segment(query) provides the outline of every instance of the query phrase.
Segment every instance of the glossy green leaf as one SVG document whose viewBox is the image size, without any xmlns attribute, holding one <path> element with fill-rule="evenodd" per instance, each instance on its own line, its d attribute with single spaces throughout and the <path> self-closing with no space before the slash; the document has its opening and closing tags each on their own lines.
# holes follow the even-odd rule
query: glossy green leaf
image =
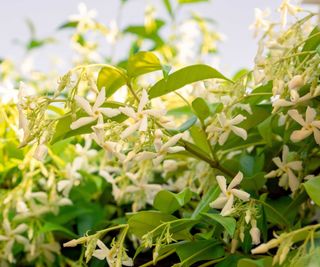
<svg viewBox="0 0 320 267">
<path fill-rule="evenodd" d="M 129 58 L 128 63 L 127 69 L 129 78 L 130 77 L 135 77 L 148 73 L 162 69 L 162 66 L 159 59 L 158 58 L 154 53 L 145 51 L 141 51 L 133 55 Z"/>
<path fill-rule="evenodd" d="M 155 196 L 153 204 L 154 208 L 164 213 L 171 214 L 178 209 L 183 206 L 191 200 L 192 194 L 191 190 L 189 188 L 185 188 L 184 190 L 177 194 L 174 193 L 166 190 L 162 190 Z"/>
<path fill-rule="evenodd" d="M 197 97 L 192 103 L 192 107 L 196 114 L 198 118 L 202 121 L 203 121 L 208 117 L 210 116 L 210 111 L 209 107 L 204 99 L 200 97 Z"/>
<path fill-rule="evenodd" d="M 75 238 L 79 237 L 71 231 L 64 227 L 58 224 L 56 224 L 49 222 L 45 222 L 45 224 L 40 227 L 39 231 L 40 233 L 44 233 L 56 231 L 64 233 L 71 237 Z"/>
<path fill-rule="evenodd" d="M 183 132 L 187 130 L 193 126 L 196 122 L 197 121 L 197 117 L 193 116 L 190 118 L 181 125 L 178 127 L 177 131 L 179 132 Z"/>
<path fill-rule="evenodd" d="M 308 39 L 305 43 L 302 49 L 302 52 L 311 51 L 316 50 L 316 49 L 320 44 L 320 30 L 319 26 L 316 26 L 311 32 L 308 37 Z M 301 61 L 302 61 L 308 56 L 305 54 L 301 55 L 299 57 L 300 62 Z"/>
<path fill-rule="evenodd" d="M 221 247 L 220 242 L 219 242 L 215 240 L 195 240 L 197 241 L 188 242 L 181 245 L 177 247 L 176 252 L 177 253 L 179 257 L 181 262 L 176 266 L 187 267 L 188 267 L 195 263 L 199 261 L 216 259 L 222 257 L 224 254 L 224 249 L 222 245 Z"/>
<path fill-rule="evenodd" d="M 126 84 L 127 80 L 125 72 L 123 70 L 113 67 L 109 66 L 111 67 L 103 67 L 100 71 L 98 75 L 97 82 L 97 86 L 99 90 L 104 87 L 106 91 L 106 97 L 110 97 L 112 95 L 122 86 Z"/>
<path fill-rule="evenodd" d="M 230 217 L 223 216 L 219 214 L 207 213 L 202 213 L 201 215 L 205 218 L 211 220 L 209 221 L 214 221 L 214 222 L 219 224 L 224 227 L 228 234 L 232 237 L 235 231 L 236 225 L 236 221 L 234 218 Z"/>
<path fill-rule="evenodd" d="M 217 198 L 221 192 L 219 187 L 217 186 L 212 186 L 204 195 L 201 199 L 193 213 L 191 217 L 192 218 L 196 218 L 201 214 L 199 213 L 207 212 L 209 209 L 209 204 Z"/>
<path fill-rule="evenodd" d="M 253 260 L 255 259 L 244 258 L 239 260 L 237 266 L 238 267 L 268 267 L 272 266 L 272 257 L 268 256 L 269 257 L 264 257 L 259 259 Z"/>
<path fill-rule="evenodd" d="M 269 117 L 258 125 L 257 128 L 260 134 L 265 141 L 268 146 L 272 146 L 272 135 L 273 137 L 272 128 L 272 116 Z"/>
<path fill-rule="evenodd" d="M 203 80 L 216 78 L 225 80 L 230 82 L 230 80 L 213 68 L 207 65 L 199 64 L 195 65 L 192 65 L 181 69 L 169 75 L 167 79 L 163 79 L 159 81 L 154 85 L 151 88 L 149 92 L 149 97 L 152 98 L 158 97 L 174 91 L 188 84 Z"/>
<path fill-rule="evenodd" d="M 210 155 L 211 151 L 209 141 L 207 140 L 207 136 L 203 130 L 203 129 L 195 125 L 193 125 L 189 130 L 191 136 L 195 144 L 204 151 L 208 154 Z"/>
<path fill-rule="evenodd" d="M 307 193 L 312 200 L 319 206 L 320 206 L 320 193 L 319 195 L 320 189 L 320 177 L 316 177 L 309 180 L 303 184 L 305 188 Z"/>
</svg>

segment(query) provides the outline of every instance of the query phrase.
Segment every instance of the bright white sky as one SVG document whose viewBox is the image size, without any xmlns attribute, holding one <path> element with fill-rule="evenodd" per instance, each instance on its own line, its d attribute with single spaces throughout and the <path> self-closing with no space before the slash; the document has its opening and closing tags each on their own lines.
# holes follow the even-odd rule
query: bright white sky
<svg viewBox="0 0 320 267">
<path fill-rule="evenodd" d="M 203 3 L 195 5 L 188 5 L 185 9 L 185 13 L 189 10 L 196 11 L 204 16 L 212 18 L 217 21 L 217 27 L 218 31 L 224 34 L 227 38 L 220 48 L 220 65 L 222 70 L 226 72 L 233 72 L 243 67 L 248 67 L 252 66 L 252 61 L 256 51 L 256 42 L 248 28 L 252 22 L 254 17 L 254 8 L 258 7 L 262 9 L 269 7 L 274 13 L 280 3 L 280 0 L 212 0 L 208 3 Z M 30 0 L 26 1 L 12 0 L 13 1 L 0 0 L 0 8 L 1 12 L 0 21 L 0 34 L 1 38 L 0 47 L 0 57 L 9 57 L 19 61 L 23 56 L 23 49 L 13 40 L 26 41 L 28 38 L 28 30 L 25 23 L 25 18 L 31 18 L 37 28 L 37 36 L 42 37 L 55 35 L 57 26 L 66 21 L 69 15 L 77 13 L 78 0 L 60 0 L 50 1 Z M 160 16 L 166 13 L 161 4 L 161 0 L 128 0 L 123 15 L 123 24 L 138 23 L 142 24 L 145 4 L 153 4 L 161 8 L 158 12 Z M 98 10 L 98 19 L 105 23 L 115 18 L 118 5 L 120 0 L 83 0 L 90 10 L 92 8 Z M 36 68 L 41 69 L 45 66 L 44 57 L 53 57 L 56 53 L 67 60 L 71 59 L 69 44 L 66 40 L 69 34 L 68 32 L 58 33 L 58 39 L 64 40 L 55 48 L 48 46 L 45 51 L 39 52 L 41 55 L 35 63 Z"/>
</svg>

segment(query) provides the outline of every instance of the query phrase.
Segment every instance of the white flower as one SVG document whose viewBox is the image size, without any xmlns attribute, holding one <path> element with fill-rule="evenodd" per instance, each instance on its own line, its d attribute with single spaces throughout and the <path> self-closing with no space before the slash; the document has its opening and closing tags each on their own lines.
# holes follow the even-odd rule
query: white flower
<svg viewBox="0 0 320 267">
<path fill-rule="evenodd" d="M 136 160 L 140 161 L 143 160 L 149 159 L 153 159 L 153 163 L 156 167 L 157 166 L 163 161 L 167 153 L 175 153 L 186 150 L 185 149 L 185 148 L 181 146 L 175 146 L 178 141 L 183 137 L 182 133 L 177 134 L 171 137 L 167 142 L 163 144 L 162 139 L 163 134 L 161 130 L 157 129 L 155 132 L 155 136 L 154 145 L 156 152 L 147 152 L 147 151 L 139 153 L 136 157 Z"/>
<path fill-rule="evenodd" d="M 95 25 L 94 18 L 95 18 L 97 14 L 96 10 L 88 10 L 87 6 L 83 2 L 78 5 L 79 14 L 74 15 L 70 15 L 69 18 L 70 21 L 76 21 L 78 22 L 77 29 L 80 31 L 82 31 L 86 29 L 87 28 L 91 28 Z"/>
<path fill-rule="evenodd" d="M 293 171 L 298 171 L 302 170 L 302 161 L 294 161 L 288 162 L 288 157 L 289 151 L 288 146 L 284 145 L 282 153 L 282 162 L 279 157 L 273 158 L 273 161 L 278 168 L 277 170 L 274 170 L 265 175 L 266 178 L 279 177 L 281 177 L 279 181 L 279 185 L 285 188 L 289 186 L 292 192 L 293 192 L 298 189 L 299 185 L 299 182 L 296 176 Z"/>
<path fill-rule="evenodd" d="M 310 92 L 301 97 L 300 97 L 298 92 L 295 90 L 291 90 L 290 93 L 290 102 L 289 100 L 281 99 L 276 99 L 273 103 L 273 108 L 274 106 L 273 112 L 277 111 L 280 107 L 284 107 L 293 106 L 299 103 L 304 102 L 312 98 L 314 98 L 313 97 Z"/>
<path fill-rule="evenodd" d="M 123 197 L 123 193 L 120 189 L 117 184 L 122 178 L 123 177 L 119 176 L 115 178 L 113 178 L 112 173 L 119 173 L 119 169 L 110 167 L 105 167 L 104 169 L 99 171 L 99 175 L 103 177 L 106 181 L 112 185 L 112 194 L 115 200 L 118 201 Z"/>
<path fill-rule="evenodd" d="M 3 227 L 4 234 L 0 234 L 0 242 L 4 241 L 5 243 L 4 250 L 3 252 L 5 257 L 7 258 L 10 263 L 14 263 L 14 257 L 12 251 L 14 243 L 17 242 L 23 245 L 25 249 L 27 249 L 29 245 L 29 240 L 21 234 L 24 233 L 28 228 L 27 224 L 22 224 L 18 225 L 15 229 L 12 229 L 9 222 L 7 218 L 4 218 L 2 223 Z"/>
<path fill-rule="evenodd" d="M 133 124 L 132 124 L 123 131 L 120 136 L 122 139 L 126 138 L 138 130 L 143 132 L 147 131 L 148 125 L 148 116 L 159 118 L 164 115 L 165 115 L 166 111 L 163 109 L 159 110 L 151 109 L 144 110 L 149 100 L 147 91 L 143 89 L 141 97 L 137 110 L 137 112 L 131 107 L 119 107 L 119 110 L 124 114 L 130 118 L 133 119 Z"/>
<path fill-rule="evenodd" d="M 247 138 L 247 131 L 239 127 L 235 126 L 236 125 L 240 123 L 246 119 L 246 117 L 242 115 L 238 115 L 235 117 L 231 119 L 227 119 L 225 113 L 221 112 L 223 113 L 218 114 L 218 120 L 222 128 L 218 127 L 217 127 L 213 124 L 209 125 L 205 131 L 209 133 L 208 138 L 211 139 L 216 133 L 220 133 L 219 134 L 218 144 L 223 145 L 227 140 L 231 132 L 231 131 L 235 134 L 239 136 L 244 140 L 248 139 Z"/>
<path fill-rule="evenodd" d="M 115 251 L 112 251 L 113 249 L 110 250 L 101 240 L 97 240 L 97 245 L 99 248 L 100 249 L 96 249 L 93 253 L 93 256 L 99 259 L 99 260 L 103 260 L 105 259 L 110 267 L 115 266 L 116 266 L 116 262 L 117 260 Z M 133 266 L 133 262 L 131 258 L 130 259 L 127 255 L 123 255 L 123 257 L 121 261 L 123 266 Z"/>
<path fill-rule="evenodd" d="M 270 14 L 270 9 L 260 10 L 262 9 L 256 8 L 254 10 L 255 15 L 255 19 L 253 23 L 250 25 L 249 29 L 254 30 L 254 37 L 257 37 L 260 31 L 264 31 L 268 30 L 269 26 L 270 26 L 270 22 L 267 20 L 266 19 Z"/>
<path fill-rule="evenodd" d="M 244 201 L 248 201 L 250 197 L 250 194 L 242 190 L 237 189 L 233 188 L 240 184 L 243 178 L 243 174 L 239 171 L 238 173 L 233 179 L 230 183 L 228 187 L 226 185 L 226 178 L 223 176 L 217 176 L 216 178 L 219 186 L 222 192 L 221 193 L 219 197 L 211 203 L 210 202 L 210 207 L 218 209 L 222 209 L 221 213 L 219 213 L 223 216 L 226 216 L 230 214 L 233 210 L 234 197 L 236 197 Z"/>
<path fill-rule="evenodd" d="M 93 122 L 97 120 L 100 117 L 102 117 L 102 114 L 108 117 L 112 117 L 117 116 L 121 112 L 117 109 L 109 108 L 105 108 L 101 107 L 102 105 L 105 101 L 105 90 L 106 89 L 102 88 L 97 97 L 95 102 L 93 106 L 91 106 L 87 100 L 80 96 L 75 96 L 75 99 L 77 103 L 89 116 L 80 118 L 72 123 L 70 126 L 71 129 L 76 129 Z"/>
<path fill-rule="evenodd" d="M 301 125 L 303 127 L 299 130 L 294 130 L 290 137 L 290 138 L 292 142 L 298 142 L 306 138 L 312 134 L 313 132 L 314 138 L 315 140 L 318 145 L 320 145 L 320 122 L 319 120 L 315 121 L 316 115 L 316 110 L 308 106 L 306 112 L 306 119 L 304 120 L 301 114 L 299 114 L 297 110 L 289 110 L 288 113 L 291 117 L 293 119 Z"/>
<path fill-rule="evenodd" d="M 278 10 L 280 12 L 281 16 L 281 23 L 283 27 L 285 27 L 287 23 L 287 17 L 288 11 L 290 15 L 294 16 L 297 12 L 301 11 L 301 8 L 297 6 L 290 4 L 290 0 L 283 0 Z"/>
<path fill-rule="evenodd" d="M 71 190 L 74 185 L 78 185 L 81 178 L 81 176 L 78 172 L 78 171 L 81 167 L 82 160 L 78 157 L 71 163 L 73 164 L 67 164 L 65 174 L 65 178 L 68 178 L 63 180 L 62 180 L 57 183 L 57 190 L 60 192 L 62 192 L 63 196 L 68 196 Z"/>
</svg>

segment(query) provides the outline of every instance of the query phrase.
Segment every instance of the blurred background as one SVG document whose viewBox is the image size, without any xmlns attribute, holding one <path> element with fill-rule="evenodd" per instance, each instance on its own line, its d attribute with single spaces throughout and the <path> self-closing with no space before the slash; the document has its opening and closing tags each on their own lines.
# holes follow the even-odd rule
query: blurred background
<svg viewBox="0 0 320 267">
<path fill-rule="evenodd" d="M 39 1 L 39 0 L 17 1 L 19 0 L 8 1 L 0 0 L 0 8 L 1 12 L 0 21 L 0 32 L 1 36 L 0 49 L 0 58 L 10 58 L 18 62 L 26 57 L 24 46 L 30 37 L 30 30 L 27 25 L 26 21 L 31 20 L 35 26 L 35 34 L 39 39 L 54 36 L 57 40 L 54 45 L 47 45 L 39 50 L 34 51 L 32 56 L 34 59 L 32 63 L 35 69 L 44 70 L 48 69 L 56 56 L 64 59 L 64 62 L 58 62 L 61 66 L 61 72 L 68 67 L 66 62 L 71 61 L 71 51 L 68 38 L 71 34 L 67 31 L 58 31 L 57 28 L 63 23 L 67 21 L 70 15 L 74 14 L 78 14 L 78 6 L 80 2 L 85 3 L 88 8 L 96 10 L 97 14 L 97 18 L 100 22 L 108 24 L 113 20 L 117 19 L 120 2 L 120 0 L 83 0 L 85 1 L 71 0 Z M 212 1 L 202 3 L 185 5 L 180 16 L 193 12 L 199 13 L 200 15 L 216 20 L 216 30 L 224 35 L 224 41 L 219 45 L 219 67 L 227 73 L 233 73 L 240 68 L 245 67 L 249 68 L 252 66 L 253 58 L 256 52 L 256 45 L 257 41 L 253 39 L 253 34 L 249 29 L 249 25 L 254 21 L 254 8 L 264 9 L 269 7 L 272 13 L 271 17 L 279 20 L 279 16 L 275 11 L 282 1 L 278 0 L 248 0 L 244 1 L 232 0 L 227 1 L 219 0 L 210 0 Z M 150 4 L 155 6 L 160 17 L 168 17 L 167 13 L 162 3 L 162 0 L 128 0 L 121 13 L 121 17 L 120 28 L 130 24 L 142 24 L 144 19 L 145 6 Z M 121 54 L 121 47 L 114 51 L 119 57 Z"/>
</svg>

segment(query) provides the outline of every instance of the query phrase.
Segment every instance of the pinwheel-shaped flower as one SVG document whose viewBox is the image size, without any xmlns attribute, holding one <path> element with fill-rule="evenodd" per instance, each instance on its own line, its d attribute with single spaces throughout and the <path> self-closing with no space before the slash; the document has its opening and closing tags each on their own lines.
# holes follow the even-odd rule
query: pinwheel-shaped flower
<svg viewBox="0 0 320 267">
<path fill-rule="evenodd" d="M 304 120 L 301 114 L 299 114 L 297 110 L 289 110 L 288 113 L 291 117 L 293 119 L 301 125 L 303 127 L 299 130 L 294 130 L 290 137 L 290 138 L 292 142 L 298 142 L 306 138 L 312 134 L 313 133 L 316 143 L 320 145 L 320 120 L 315 120 L 316 116 L 316 110 L 308 106 L 306 112 L 306 119 Z"/>
<path fill-rule="evenodd" d="M 211 139 L 215 134 L 216 133 L 220 133 L 218 141 L 219 145 L 223 145 L 227 140 L 231 132 L 231 131 L 235 134 L 239 136 L 246 141 L 247 137 L 247 131 L 239 127 L 235 126 L 236 125 L 240 123 L 244 120 L 246 119 L 246 117 L 242 115 L 238 115 L 235 117 L 231 119 L 227 119 L 225 114 L 224 113 L 220 113 L 219 115 L 218 113 L 218 120 L 221 126 L 222 127 L 216 127 L 215 125 L 211 125 L 207 127 L 206 132 L 210 133 L 209 134 L 208 138 Z"/>
<path fill-rule="evenodd" d="M 217 176 L 216 178 L 219 186 L 221 190 L 222 191 L 220 195 L 217 199 L 210 203 L 210 207 L 218 209 L 222 209 L 221 213 L 219 213 L 223 216 L 228 216 L 233 210 L 234 197 L 236 197 L 244 201 L 248 201 L 250 197 L 250 194 L 242 190 L 236 189 L 234 188 L 238 185 L 239 185 L 243 178 L 243 174 L 239 171 L 238 173 L 233 179 L 230 183 L 228 187 L 227 188 L 226 182 L 226 178 L 223 176 Z"/>
<path fill-rule="evenodd" d="M 103 260 L 106 259 L 108 263 L 108 266 L 116 266 L 117 260 L 117 255 L 113 248 L 109 249 L 101 240 L 97 240 L 97 245 L 99 248 L 100 249 L 96 249 L 93 253 L 93 256 L 99 259 L 99 260 Z M 133 262 L 132 259 L 127 256 L 126 253 L 122 253 L 122 257 L 121 261 L 122 265 L 127 266 L 133 266 Z"/>
<path fill-rule="evenodd" d="M 175 146 L 178 141 L 183 137 L 182 133 L 177 134 L 171 137 L 167 142 L 163 144 L 162 140 L 163 134 L 161 130 L 157 129 L 155 132 L 155 138 L 154 145 L 156 152 L 147 152 L 147 151 L 139 153 L 136 157 L 136 160 L 141 161 L 139 160 L 153 159 L 153 163 L 156 167 L 157 166 L 164 160 L 165 156 L 169 153 L 175 153 L 186 150 L 185 149 L 185 148 L 181 146 Z"/>
<path fill-rule="evenodd" d="M 163 109 L 158 110 L 152 109 L 148 109 L 144 110 L 149 100 L 147 91 L 143 89 L 140 101 L 136 112 L 132 107 L 120 107 L 119 110 L 124 114 L 130 118 L 133 119 L 133 124 L 132 124 L 124 130 L 121 134 L 121 138 L 126 138 L 138 130 L 143 132 L 147 131 L 148 125 L 148 117 L 151 116 L 156 118 L 160 118 L 165 115 L 166 111 Z"/>
<path fill-rule="evenodd" d="M 77 103 L 89 116 L 79 118 L 79 119 L 73 122 L 70 126 L 71 129 L 76 129 L 93 122 L 97 120 L 100 117 L 102 117 L 102 114 L 110 118 L 116 116 L 120 114 L 120 112 L 118 109 L 108 108 L 101 107 L 102 105 L 105 101 L 105 90 L 106 89 L 102 88 L 97 97 L 95 102 L 93 106 L 91 106 L 89 102 L 87 100 L 80 96 L 75 96 L 75 99 Z"/>
<path fill-rule="evenodd" d="M 21 234 L 24 233 L 28 228 L 27 224 L 22 224 L 18 225 L 15 229 L 12 229 L 8 220 L 6 217 L 3 221 L 3 228 L 4 234 L 0 234 L 0 242 L 4 241 L 5 243 L 4 252 L 3 250 L 4 255 L 8 260 L 8 261 L 12 263 L 14 262 L 14 258 L 12 253 L 12 249 L 14 245 L 15 241 L 23 245 L 25 249 L 27 249 L 29 245 L 29 240 Z"/>
<path fill-rule="evenodd" d="M 298 189 L 299 183 L 299 182 L 296 176 L 293 171 L 298 171 L 302 170 L 302 161 L 292 161 L 288 162 L 288 158 L 289 150 L 286 144 L 283 148 L 282 155 L 282 162 L 279 157 L 273 158 L 273 161 L 278 168 L 277 170 L 274 170 L 268 173 L 265 177 L 268 178 L 277 177 L 281 177 L 279 181 L 279 186 L 286 188 L 286 190 L 289 184 L 289 186 L 292 192 L 293 192 Z"/>
</svg>

